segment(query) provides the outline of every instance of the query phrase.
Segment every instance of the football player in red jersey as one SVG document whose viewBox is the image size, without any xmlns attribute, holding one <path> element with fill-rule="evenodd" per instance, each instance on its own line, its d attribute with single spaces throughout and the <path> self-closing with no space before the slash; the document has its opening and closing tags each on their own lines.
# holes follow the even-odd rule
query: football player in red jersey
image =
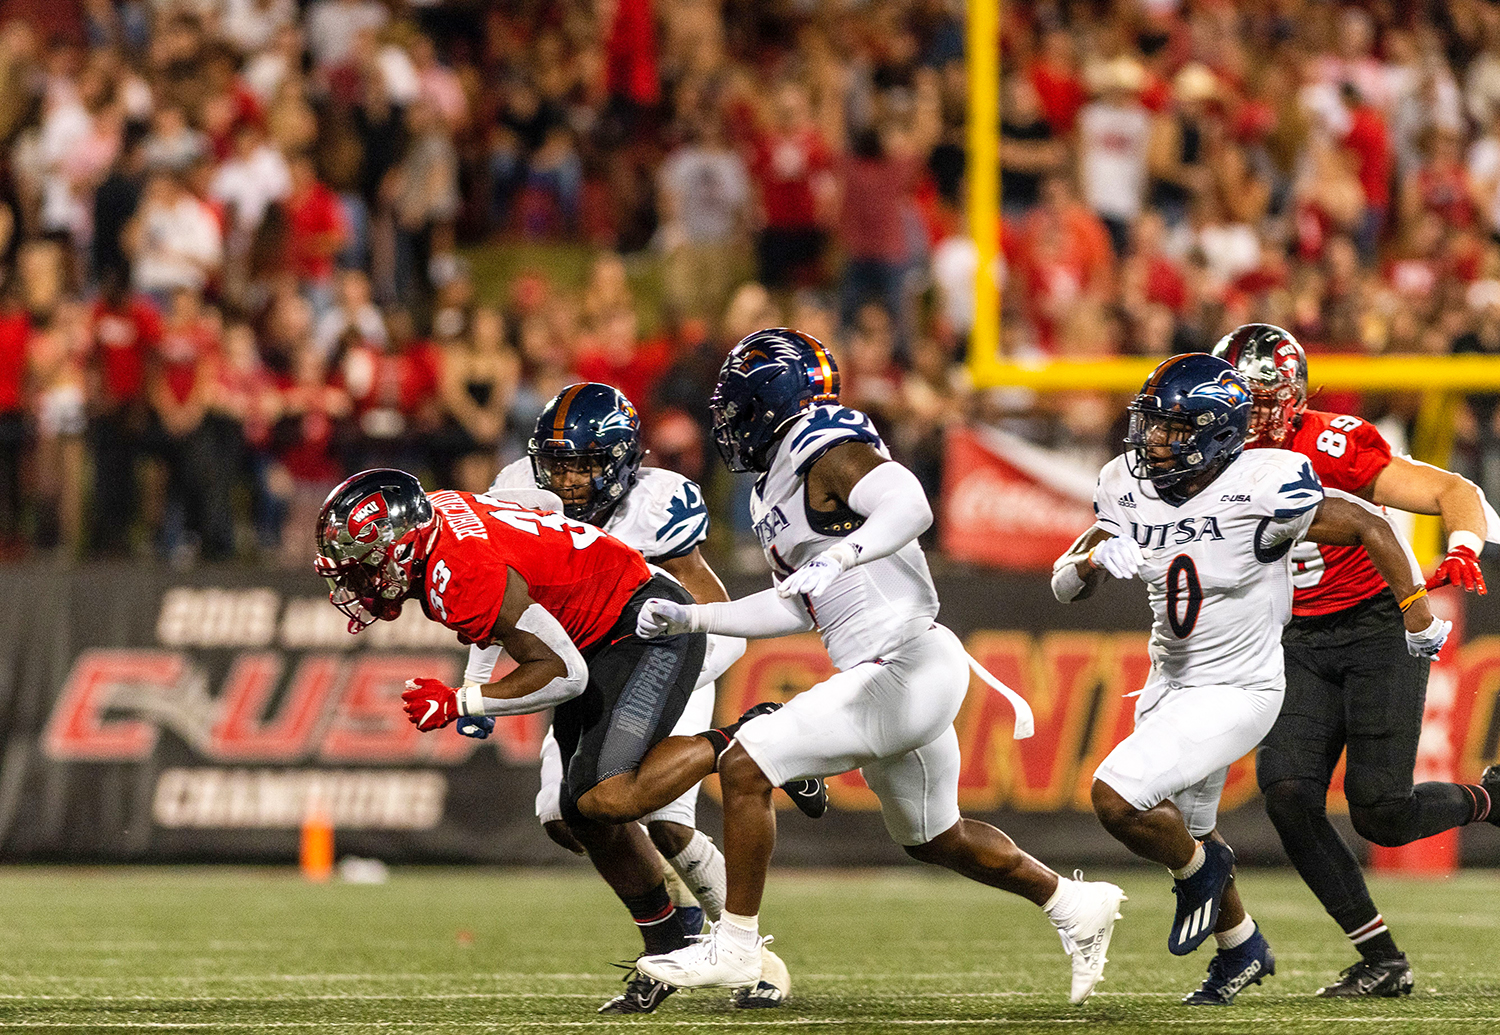
<svg viewBox="0 0 1500 1035">
<path fill-rule="evenodd" d="M 672 579 L 652 574 L 641 555 L 594 525 L 566 518 L 556 497 L 541 490 L 506 490 L 506 499 L 451 491 L 424 493 L 414 476 L 391 469 L 357 474 L 330 493 L 318 518 L 316 570 L 330 582 L 332 603 L 350 617 L 350 632 L 399 616 L 404 600 L 416 597 L 428 617 L 454 630 L 465 644 L 502 645 L 517 666 L 502 678 L 478 687 L 451 688 L 431 679 L 412 679 L 403 697 L 410 720 L 425 732 L 456 722 L 482 725 L 492 716 L 554 709 L 553 730 L 566 763 L 562 815 L 600 873 L 633 914 L 650 953 L 670 952 L 688 941 L 667 895 L 658 856 L 635 819 L 670 803 L 714 770 L 713 738 L 668 736 L 693 688 L 704 659 L 705 634 L 693 633 L 649 641 L 635 636 L 637 613 L 649 598 L 692 604 L 692 595 Z"/>
<path fill-rule="evenodd" d="M 1401 605 L 1392 597 L 1363 548 L 1299 544 L 1294 550 L 1294 614 L 1283 635 L 1287 683 L 1284 707 L 1258 752 L 1257 771 L 1267 810 L 1296 869 L 1362 957 L 1317 994 L 1324 997 L 1400 996 L 1413 990 L 1413 974 L 1372 900 L 1353 854 L 1325 815 L 1326 792 L 1340 754 L 1347 750 L 1345 789 L 1353 826 L 1365 839 L 1393 847 L 1476 821 L 1499 822 L 1500 769 L 1486 769 L 1478 784 L 1412 783 L 1430 662 L 1406 651 Z M 1255 406 L 1248 445 L 1285 448 L 1308 456 L 1322 485 L 1354 494 L 1373 504 L 1442 517 L 1449 532 L 1448 553 L 1425 588 L 1451 583 L 1481 594 L 1487 592 L 1478 561 L 1488 526 L 1478 489 L 1459 475 L 1395 456 L 1376 428 L 1360 418 L 1307 409 L 1307 358 L 1289 332 L 1269 324 L 1248 324 L 1221 338 L 1212 353 L 1234 364 L 1252 385 Z"/>
</svg>

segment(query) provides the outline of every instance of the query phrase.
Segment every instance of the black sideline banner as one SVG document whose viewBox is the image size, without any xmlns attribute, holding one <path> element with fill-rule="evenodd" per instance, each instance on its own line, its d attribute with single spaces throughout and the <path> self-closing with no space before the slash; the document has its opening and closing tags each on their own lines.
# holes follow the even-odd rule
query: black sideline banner
<svg viewBox="0 0 1500 1035">
<path fill-rule="evenodd" d="M 135 566 L 56 567 L 6 566 L 0 601 L 6 635 L 0 660 L 0 720 L 6 733 L 0 769 L 0 857 L 7 861 L 291 861 L 310 801 L 332 813 L 338 852 L 402 862 L 573 863 L 546 838 L 532 816 L 544 716 L 500 719 L 494 736 L 481 743 L 447 730 L 422 735 L 407 722 L 398 698 L 405 679 L 421 674 L 457 683 L 467 656 L 453 636 L 410 605 L 402 618 L 351 637 L 318 580 L 309 575 L 213 568 L 181 575 Z M 1144 589 L 1110 584 L 1091 601 L 1065 607 L 1053 601 L 1045 578 L 957 572 L 938 578 L 944 620 L 984 665 L 1032 702 L 1037 735 L 1016 743 L 1008 704 L 976 680 L 958 723 L 963 752 L 962 804 L 1058 867 L 1125 860 L 1127 854 L 1100 829 L 1086 805 L 1092 769 L 1130 727 L 1134 698 L 1148 671 Z M 1500 600 L 1469 600 L 1463 637 L 1434 669 L 1421 762 L 1471 778 L 1500 755 L 1495 704 L 1500 692 Z M 781 822 L 778 861 L 810 865 L 863 865 L 905 861 L 886 836 L 874 798 L 855 772 L 829 782 L 834 809 L 816 824 L 788 811 Z M 727 721 L 755 701 L 790 697 L 833 671 L 814 635 L 758 642 L 719 684 L 718 715 Z M 1253 764 L 1246 758 L 1232 770 L 1226 790 L 1223 829 L 1247 862 L 1278 862 L 1282 857 L 1255 790 Z M 1500 863 L 1500 837 L 1489 827 L 1464 833 L 1461 856 L 1466 863 Z M 701 826 L 719 835 L 713 778 L 700 800 Z M 764 580 L 740 580 L 735 595 L 764 587 Z M 1336 793 L 1329 810 L 1345 811 Z"/>
</svg>

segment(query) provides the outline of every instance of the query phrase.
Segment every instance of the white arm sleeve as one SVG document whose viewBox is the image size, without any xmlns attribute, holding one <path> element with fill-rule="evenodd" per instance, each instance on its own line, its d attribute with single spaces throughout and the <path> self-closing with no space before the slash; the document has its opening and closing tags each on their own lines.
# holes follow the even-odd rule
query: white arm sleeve
<svg viewBox="0 0 1500 1035">
<path fill-rule="evenodd" d="M 540 511 L 545 513 L 562 512 L 563 506 L 561 499 L 554 493 L 546 489 L 517 487 L 509 488 L 492 488 L 485 494 L 502 502 L 511 503 L 528 509 Z"/>
<path fill-rule="evenodd" d="M 561 819 L 560 794 L 564 772 L 560 749 L 550 724 L 543 741 L 540 753 L 541 766 L 540 775 L 540 786 L 535 803 L 536 816 L 541 824 Z"/>
<path fill-rule="evenodd" d="M 1087 529 L 1054 564 L 1051 585 L 1055 597 L 1059 602 L 1066 603 L 1074 601 L 1087 586 L 1085 580 L 1078 575 L 1076 565 L 1086 554 L 1081 549 L 1081 544 L 1100 526 L 1096 524 Z"/>
<path fill-rule="evenodd" d="M 538 690 L 519 698 L 497 699 L 482 696 L 482 686 L 465 686 L 459 694 L 460 712 L 465 715 L 515 715 L 536 712 L 561 704 L 582 694 L 587 686 L 588 672 L 584 659 L 559 622 L 538 604 L 533 603 L 524 612 L 515 628 L 533 634 L 554 651 L 566 666 L 566 675 L 554 679 Z"/>
<path fill-rule="evenodd" d="M 774 588 L 736 600 L 689 606 L 687 610 L 692 632 L 706 632 L 726 636 L 752 638 L 771 638 L 810 630 L 815 625 L 800 598 L 782 598 Z"/>
<path fill-rule="evenodd" d="M 695 686 L 695 690 L 714 682 L 745 653 L 748 644 L 744 638 L 709 634 L 707 638 L 707 645 L 704 662 Z"/>
<path fill-rule="evenodd" d="M 499 645 L 483 648 L 476 645 L 470 646 L 469 659 L 464 675 L 464 686 L 481 686 L 492 681 L 494 671 L 500 660 L 504 655 L 504 648 Z"/>
<path fill-rule="evenodd" d="M 854 565 L 892 555 L 927 530 L 933 522 L 932 510 L 920 483 L 911 471 L 895 461 L 887 461 L 872 469 L 855 484 L 848 497 L 848 507 L 866 518 L 862 526 L 843 540 L 843 544 L 853 548 L 855 555 Z"/>
</svg>

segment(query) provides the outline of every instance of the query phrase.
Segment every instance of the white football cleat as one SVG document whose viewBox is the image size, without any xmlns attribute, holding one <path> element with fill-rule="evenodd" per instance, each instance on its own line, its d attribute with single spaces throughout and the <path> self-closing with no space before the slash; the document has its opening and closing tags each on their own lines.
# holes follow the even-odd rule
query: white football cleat
<svg viewBox="0 0 1500 1035">
<path fill-rule="evenodd" d="M 1057 928 L 1064 948 L 1070 954 L 1072 971 L 1070 1001 L 1075 1004 L 1085 1001 L 1101 980 L 1107 952 L 1116 919 L 1120 919 L 1119 907 L 1127 898 L 1122 889 L 1107 882 L 1083 882 L 1079 890 L 1080 901 L 1075 911 L 1076 919 L 1065 928 Z M 1075 873 L 1075 879 L 1081 878 L 1081 873 Z"/>
<path fill-rule="evenodd" d="M 649 977 L 678 988 L 711 987 L 736 988 L 755 985 L 761 979 L 763 946 L 772 940 L 768 937 L 759 937 L 753 946 L 743 946 L 728 937 L 722 922 L 710 925 L 710 932 L 695 937 L 688 946 L 670 953 L 640 957 L 636 962 L 637 969 Z"/>
</svg>

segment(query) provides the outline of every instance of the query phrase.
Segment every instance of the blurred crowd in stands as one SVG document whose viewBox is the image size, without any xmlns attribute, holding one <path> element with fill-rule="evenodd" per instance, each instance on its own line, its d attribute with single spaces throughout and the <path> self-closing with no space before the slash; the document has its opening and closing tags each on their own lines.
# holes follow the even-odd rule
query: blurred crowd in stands
<svg viewBox="0 0 1500 1035">
<path fill-rule="evenodd" d="M 557 389 L 579 378 L 615 383 L 642 409 L 653 460 L 703 480 L 724 514 L 738 494 L 706 439 L 706 401 L 726 348 L 751 329 L 788 323 L 825 339 L 842 364 L 845 403 L 870 412 L 896 452 L 938 494 L 945 427 L 978 418 L 1095 465 L 1117 449 L 1118 399 L 972 390 L 964 377 L 977 265 L 965 208 L 964 0 L 83 0 L 9 0 L 0 29 L 0 557 L 53 549 L 62 555 L 305 561 L 315 507 L 342 474 L 376 464 L 415 469 L 430 484 L 482 490 L 499 465 L 523 454 L 536 413 Z M 1002 349 L 1011 356 L 1157 354 L 1209 347 L 1224 330 L 1251 319 L 1285 324 L 1316 354 L 1500 352 L 1500 9 L 1482 0 L 1348 4 L 1294 0 L 1063 0 L 1002 5 Z M 1494 397 L 1473 397 L 1459 415 L 1460 464 L 1493 487 L 1500 478 L 1500 418 Z M 516 247 L 588 256 L 582 284 L 542 261 L 501 282 L 483 272 Z M 1317 403 L 1409 425 L 1414 399 L 1325 396 Z"/>
<path fill-rule="evenodd" d="M 332 483 L 363 466 L 394 465 L 420 472 L 428 484 L 483 490 L 499 465 L 523 454 L 537 412 L 558 389 L 580 378 L 616 383 L 644 413 L 653 459 L 717 484 L 720 501 L 734 494 L 706 440 L 706 401 L 727 346 L 754 328 L 793 322 L 838 344 L 851 402 L 893 415 L 889 430 L 905 455 L 939 457 L 940 426 L 958 414 L 961 325 L 928 318 L 919 298 L 933 243 L 955 235 L 960 216 L 964 91 L 961 0 L 922 0 L 871 6 L 668 0 L 523 0 L 506 4 L 431 0 L 87 0 L 81 5 L 9 0 L 0 46 L 0 556 L 50 549 L 64 556 L 154 555 L 176 562 L 244 557 L 300 563 L 310 554 L 311 517 Z M 501 282 L 475 274 L 518 245 L 544 258 Z M 587 257 L 583 284 L 548 266 L 552 254 Z"/>
<path fill-rule="evenodd" d="M 1229 328 L 1248 321 L 1274 322 L 1293 331 L 1310 352 L 1315 375 L 1319 353 L 1439 355 L 1500 352 L 1500 6 L 1480 0 L 1339 3 L 1304 0 L 1141 0 L 1137 2 L 1006 4 L 1002 142 L 1005 280 L 1003 335 L 1011 352 L 1078 357 L 1204 350 Z M 1472 396 L 1456 417 L 1456 467 L 1485 484 L 1492 499 L 1500 489 L 1500 439 L 1495 396 Z M 1078 396 L 1060 400 L 1032 427 L 1057 442 L 1107 457 L 1115 408 Z M 1314 399 L 1314 407 L 1354 410 L 1376 421 L 1399 446 L 1409 433 L 1420 401 L 1416 394 L 1376 397 L 1329 391 Z"/>
</svg>

